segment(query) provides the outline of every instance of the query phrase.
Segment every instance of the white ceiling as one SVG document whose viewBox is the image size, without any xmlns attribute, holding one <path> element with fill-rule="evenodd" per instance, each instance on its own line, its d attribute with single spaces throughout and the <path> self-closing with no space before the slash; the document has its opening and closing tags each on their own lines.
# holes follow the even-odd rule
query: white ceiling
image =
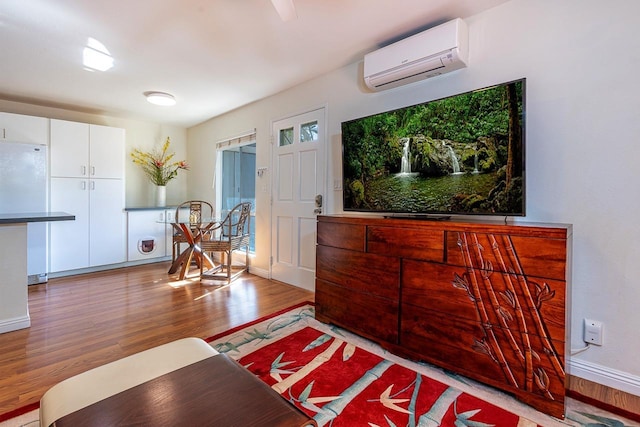
<svg viewBox="0 0 640 427">
<path fill-rule="evenodd" d="M 298 18 L 287 22 L 281 20 L 270 0 L 1 0 L 0 5 L 0 99 L 10 100 L 189 127 L 218 115 L 276 93 L 330 71 L 360 60 L 365 53 L 456 17 L 469 17 L 508 0 L 294 0 Z M 89 36 L 103 43 L 115 60 L 115 66 L 107 72 L 89 72 L 82 67 L 82 52 Z M 178 103 L 172 107 L 159 107 L 148 104 L 142 94 L 146 91 L 164 91 L 174 95 Z"/>
</svg>

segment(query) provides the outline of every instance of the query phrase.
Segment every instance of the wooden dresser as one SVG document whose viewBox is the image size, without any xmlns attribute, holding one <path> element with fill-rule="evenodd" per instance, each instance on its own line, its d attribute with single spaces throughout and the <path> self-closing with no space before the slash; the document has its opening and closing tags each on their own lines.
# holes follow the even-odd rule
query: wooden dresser
<svg viewBox="0 0 640 427">
<path fill-rule="evenodd" d="M 569 293 L 572 225 L 448 220 L 444 221 L 346 216 L 318 216 L 316 283 L 316 316 L 318 320 L 338 325 L 377 342 L 396 354 L 434 364 L 512 393 L 520 400 L 543 412 L 559 418 L 564 418 L 565 380 L 565 357 L 569 350 Z"/>
</svg>

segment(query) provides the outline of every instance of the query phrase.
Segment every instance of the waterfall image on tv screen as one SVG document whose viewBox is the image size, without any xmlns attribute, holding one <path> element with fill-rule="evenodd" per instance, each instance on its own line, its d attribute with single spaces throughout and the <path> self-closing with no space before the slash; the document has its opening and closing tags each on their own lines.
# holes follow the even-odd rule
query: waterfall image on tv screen
<svg viewBox="0 0 640 427">
<path fill-rule="evenodd" d="M 342 123 L 343 173 L 343 210 L 358 211 L 415 214 L 466 214 L 516 216 L 525 216 L 524 168 L 525 78 L 445 98 L 348 121 Z"/>
</svg>

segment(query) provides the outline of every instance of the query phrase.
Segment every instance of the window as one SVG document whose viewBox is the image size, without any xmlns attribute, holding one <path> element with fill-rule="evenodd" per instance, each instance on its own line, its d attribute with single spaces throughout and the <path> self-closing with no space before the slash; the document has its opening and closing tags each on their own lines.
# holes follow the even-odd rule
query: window
<svg viewBox="0 0 640 427">
<path fill-rule="evenodd" d="M 312 121 L 314 122 L 305 123 L 300 126 L 300 143 L 318 141 L 318 121 Z"/>
<path fill-rule="evenodd" d="M 252 202 L 252 213 L 250 219 L 250 251 L 255 253 L 255 237 L 256 233 L 255 212 L 256 155 L 255 132 L 249 135 L 217 143 L 218 157 L 218 173 L 219 185 L 217 185 L 216 210 L 220 218 L 224 218 L 233 207 L 242 202 Z"/>
<path fill-rule="evenodd" d="M 292 126 L 291 128 L 281 129 L 280 132 L 279 144 L 280 146 L 284 146 L 293 144 L 293 137 L 294 139 L 293 132 L 294 130 Z"/>
</svg>

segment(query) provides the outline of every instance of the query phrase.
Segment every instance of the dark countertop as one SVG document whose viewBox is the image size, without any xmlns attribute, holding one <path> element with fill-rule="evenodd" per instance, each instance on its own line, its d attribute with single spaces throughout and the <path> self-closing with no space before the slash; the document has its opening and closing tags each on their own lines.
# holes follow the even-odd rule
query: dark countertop
<svg viewBox="0 0 640 427">
<path fill-rule="evenodd" d="M 0 214 L 0 224 L 13 224 L 33 222 L 65 221 L 70 220 L 75 220 L 75 216 L 65 212 L 28 212 L 26 213 L 22 213 Z"/>
</svg>

